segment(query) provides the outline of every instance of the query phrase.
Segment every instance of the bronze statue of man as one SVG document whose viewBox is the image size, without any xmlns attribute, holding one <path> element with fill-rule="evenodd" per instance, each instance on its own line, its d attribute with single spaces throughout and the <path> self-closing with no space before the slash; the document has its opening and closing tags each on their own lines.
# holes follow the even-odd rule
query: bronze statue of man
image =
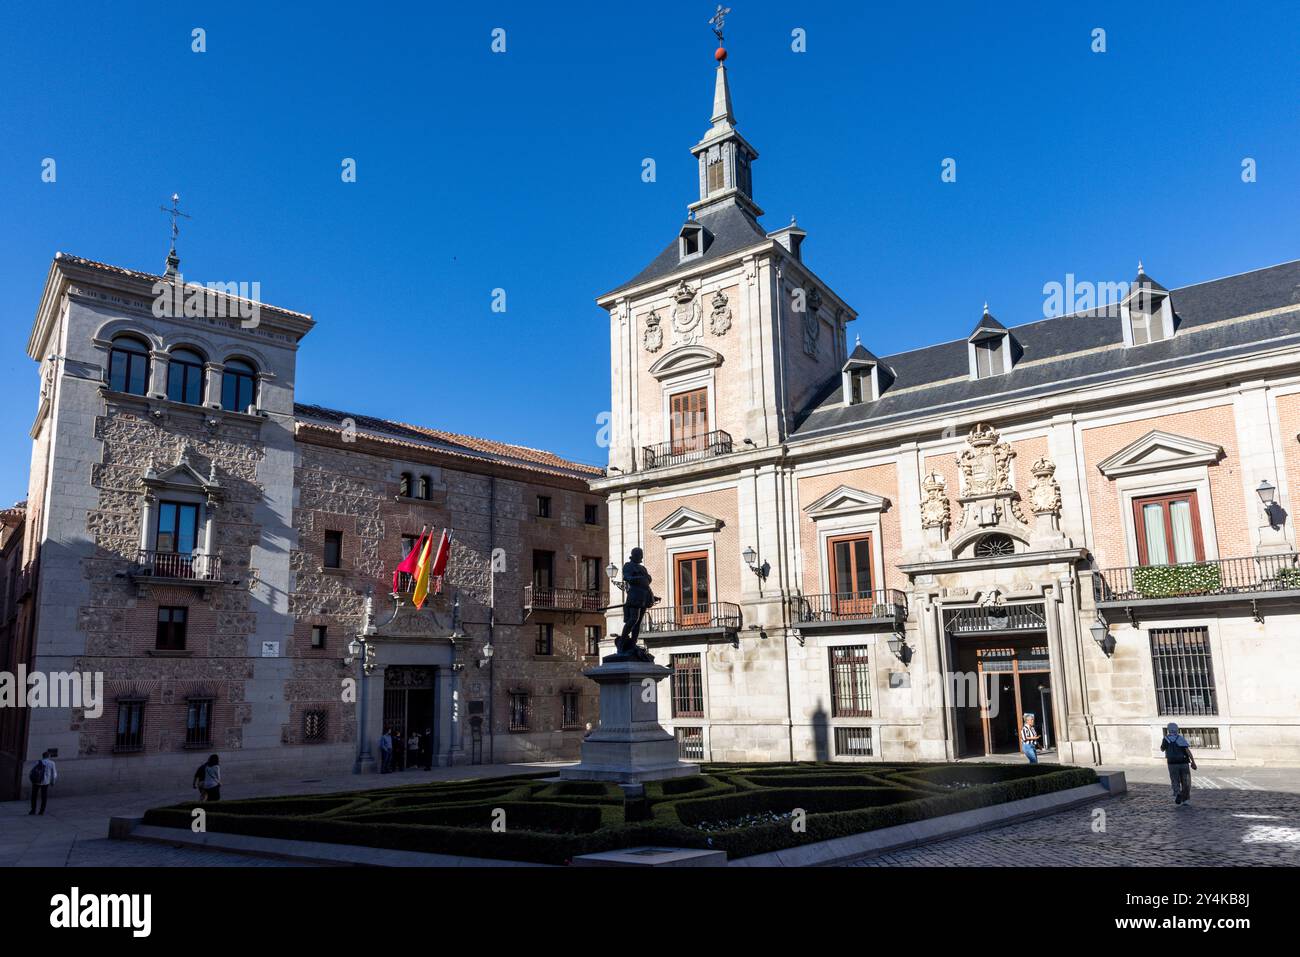
<svg viewBox="0 0 1300 957">
<path fill-rule="evenodd" d="M 659 601 L 651 590 L 652 577 L 642 563 L 643 551 L 638 547 L 632 549 L 628 561 L 624 564 L 622 572 L 624 595 L 624 621 L 621 633 L 616 640 L 616 655 L 651 660 L 648 652 L 637 646 L 642 621 L 646 610 Z"/>
</svg>

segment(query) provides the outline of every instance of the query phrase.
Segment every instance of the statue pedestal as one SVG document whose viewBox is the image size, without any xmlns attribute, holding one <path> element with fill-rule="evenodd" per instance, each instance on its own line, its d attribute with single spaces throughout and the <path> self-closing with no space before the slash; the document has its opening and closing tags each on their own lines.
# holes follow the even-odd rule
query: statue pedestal
<svg viewBox="0 0 1300 957">
<path fill-rule="evenodd" d="M 608 656 L 602 665 L 584 671 L 584 676 L 598 683 L 600 690 L 600 724 L 582 743 L 580 764 L 560 771 L 563 780 L 590 780 L 632 784 L 700 773 L 697 765 L 678 760 L 678 742 L 658 722 L 658 683 L 672 673 L 670 669 L 654 663 L 634 660 L 616 660 L 621 656 Z"/>
</svg>

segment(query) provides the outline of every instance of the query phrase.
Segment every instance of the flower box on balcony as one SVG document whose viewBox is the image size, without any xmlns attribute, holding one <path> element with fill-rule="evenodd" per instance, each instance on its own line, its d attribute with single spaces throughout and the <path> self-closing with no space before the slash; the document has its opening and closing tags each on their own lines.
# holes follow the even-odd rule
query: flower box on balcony
<svg viewBox="0 0 1300 957">
<path fill-rule="evenodd" d="M 1203 594 L 1212 594 L 1221 590 L 1222 580 L 1220 568 L 1217 563 L 1186 564 L 1137 567 L 1133 569 L 1133 588 L 1142 598 L 1164 598 Z"/>
</svg>

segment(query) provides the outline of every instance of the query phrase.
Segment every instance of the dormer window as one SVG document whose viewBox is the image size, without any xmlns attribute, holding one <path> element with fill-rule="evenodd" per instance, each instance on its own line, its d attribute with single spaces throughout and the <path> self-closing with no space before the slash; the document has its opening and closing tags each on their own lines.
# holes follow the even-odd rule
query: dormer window
<svg viewBox="0 0 1300 957">
<path fill-rule="evenodd" d="M 982 379 L 1004 374 L 1010 371 L 1015 361 L 1014 342 L 1008 330 L 990 314 L 986 304 L 980 321 L 968 339 L 968 348 L 970 375 L 972 379 Z"/>
<path fill-rule="evenodd" d="M 1143 267 L 1139 262 L 1139 272 L 1130 287 L 1129 293 L 1121 302 L 1121 313 L 1125 346 L 1139 346 L 1171 338 L 1174 333 L 1174 316 L 1168 290 L 1145 274 Z"/>
<path fill-rule="evenodd" d="M 984 378 L 1005 373 L 1004 341 L 1002 337 L 985 339 L 974 344 L 976 364 L 976 378 Z"/>
<path fill-rule="evenodd" d="M 703 254 L 706 241 L 706 236 L 704 228 L 694 221 L 688 221 L 682 228 L 679 234 L 679 260 L 684 261 L 698 257 Z"/>
<path fill-rule="evenodd" d="M 861 345 L 859 341 L 842 368 L 842 383 L 845 405 L 855 405 L 873 402 L 879 398 L 882 390 L 881 371 L 879 360 Z"/>
</svg>

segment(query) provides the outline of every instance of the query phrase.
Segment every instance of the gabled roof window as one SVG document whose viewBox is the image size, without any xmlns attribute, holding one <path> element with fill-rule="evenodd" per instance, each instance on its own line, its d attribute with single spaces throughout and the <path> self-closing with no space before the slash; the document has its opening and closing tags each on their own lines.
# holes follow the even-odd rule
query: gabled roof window
<svg viewBox="0 0 1300 957">
<path fill-rule="evenodd" d="M 1015 341 L 1008 330 L 990 313 L 986 302 L 980 321 L 968 338 L 970 375 L 972 379 L 982 379 L 1003 374 L 1010 371 L 1017 358 Z"/>
<path fill-rule="evenodd" d="M 1137 346 L 1172 338 L 1175 331 L 1175 318 L 1169 291 L 1145 273 L 1143 266 L 1139 261 L 1138 273 L 1131 285 L 1128 293 L 1120 303 L 1124 342 L 1125 346 Z"/>
</svg>

